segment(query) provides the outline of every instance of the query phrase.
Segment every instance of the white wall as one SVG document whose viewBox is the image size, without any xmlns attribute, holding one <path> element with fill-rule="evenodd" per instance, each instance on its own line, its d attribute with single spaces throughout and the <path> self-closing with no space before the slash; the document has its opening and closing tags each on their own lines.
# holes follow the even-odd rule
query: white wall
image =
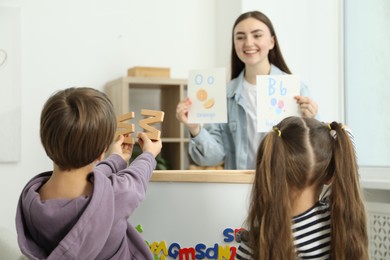
<svg viewBox="0 0 390 260">
<path fill-rule="evenodd" d="M 221 67 L 227 68 L 226 72 L 227 80 L 231 79 L 230 78 L 230 64 L 232 41 L 232 30 L 234 22 L 238 16 L 242 13 L 241 1 L 233 0 L 216 0 L 216 24 L 215 22 L 216 30 L 216 39 L 215 43 L 216 53 L 216 66 Z"/>
<path fill-rule="evenodd" d="M 51 163 L 46 157 L 39 140 L 39 117 L 44 101 L 56 90 L 72 86 L 91 86 L 102 90 L 107 81 L 126 75 L 127 68 L 135 66 L 162 66 L 171 68 L 171 78 L 186 78 L 188 70 L 192 68 L 215 66 L 215 40 L 214 23 L 215 5 L 213 1 L 205 0 L 177 0 L 155 1 L 145 0 L 141 1 L 131 0 L 86 0 L 82 1 L 72 0 L 61 1 L 57 0 L 36 0 L 32 1 L 0 0 L 0 5 L 21 7 L 22 69 L 21 103 L 22 111 L 21 159 L 18 163 L 0 164 L 1 183 L 0 196 L 0 226 L 14 231 L 14 220 L 17 200 L 20 192 L 27 180 L 36 174 L 51 169 Z"/>
<path fill-rule="evenodd" d="M 21 68 L 21 47 L 20 30 L 21 24 L 20 13 L 20 9 L 6 6 L 0 6 L 0 91 L 2 94 L 0 98 L 0 162 L 16 162 L 20 160 L 20 154 L 21 144 L 20 140 L 21 118 Z"/>
<path fill-rule="evenodd" d="M 242 0 L 242 11 L 258 10 L 266 14 L 271 20 L 275 29 L 283 55 L 292 73 L 300 76 L 302 81 L 308 86 L 313 99 L 316 100 L 319 106 L 319 119 L 326 122 L 331 121 L 343 121 L 343 96 L 342 91 L 343 87 L 342 78 L 342 50 L 343 44 L 341 36 L 342 25 L 342 1 L 336 0 L 321 0 L 317 1 L 303 0 L 297 0 L 293 1 L 285 0 L 260 1 Z"/>
<path fill-rule="evenodd" d="M 357 150 L 359 154 L 359 164 L 367 166 L 376 166 L 387 167 L 386 175 L 390 175 L 390 119 L 389 115 L 390 107 L 390 90 L 389 86 L 390 78 L 390 36 L 389 32 L 390 24 L 390 1 L 386 0 L 378 0 L 374 1 L 364 0 L 345 0 L 345 29 L 346 35 L 345 43 L 346 49 L 345 56 L 346 66 L 345 70 L 346 88 L 346 113 L 348 124 L 354 131 Z"/>
</svg>

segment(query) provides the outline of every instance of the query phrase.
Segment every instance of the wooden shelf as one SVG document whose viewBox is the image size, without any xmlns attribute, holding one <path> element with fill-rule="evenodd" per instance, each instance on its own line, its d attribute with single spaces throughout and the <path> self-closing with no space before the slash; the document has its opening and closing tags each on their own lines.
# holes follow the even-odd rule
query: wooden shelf
<svg viewBox="0 0 390 260">
<path fill-rule="evenodd" d="M 123 77 L 108 82 L 105 86 L 105 92 L 113 103 L 116 115 L 122 115 L 130 111 L 134 112 L 136 116 L 134 122 L 137 131 L 138 122 L 140 114 L 140 109 L 147 109 L 165 111 L 164 123 L 153 125 L 161 131 L 161 137 L 163 144 L 161 155 L 172 165 L 172 170 L 184 170 L 188 169 L 188 144 L 189 140 L 183 125 L 176 118 L 176 107 L 179 101 L 183 99 L 186 95 L 187 85 L 187 79 L 181 79 L 161 78 L 151 77 Z"/>
<path fill-rule="evenodd" d="M 255 170 L 202 170 L 198 171 L 194 170 L 188 170 L 182 171 L 178 170 L 174 171 L 157 171 L 159 170 L 153 172 L 152 178 L 151 180 L 155 182 L 191 182 L 214 183 L 245 183 L 252 184 L 255 176 Z"/>
</svg>

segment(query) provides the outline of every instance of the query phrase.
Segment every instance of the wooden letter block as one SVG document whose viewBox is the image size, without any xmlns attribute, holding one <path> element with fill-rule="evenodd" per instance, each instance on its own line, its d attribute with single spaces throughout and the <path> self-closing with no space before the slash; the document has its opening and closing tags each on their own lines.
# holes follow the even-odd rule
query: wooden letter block
<svg viewBox="0 0 390 260">
<path fill-rule="evenodd" d="M 135 127 L 134 124 L 130 124 L 125 122 L 127 121 L 134 118 L 135 117 L 134 112 L 130 112 L 123 115 L 117 117 L 117 130 L 115 134 L 115 139 L 120 135 L 124 135 L 129 134 L 129 136 L 127 137 L 125 137 L 124 143 L 130 144 L 134 144 L 134 140 L 131 136 L 131 134 L 135 131 Z"/>
<path fill-rule="evenodd" d="M 162 123 L 164 118 L 164 113 L 163 111 L 159 111 L 142 109 L 141 111 L 141 115 L 146 116 L 150 116 L 150 117 L 143 119 L 139 120 L 139 126 L 146 130 L 146 133 L 148 137 L 152 140 L 158 140 L 160 139 L 161 131 L 160 131 L 153 127 L 148 124 Z"/>
</svg>

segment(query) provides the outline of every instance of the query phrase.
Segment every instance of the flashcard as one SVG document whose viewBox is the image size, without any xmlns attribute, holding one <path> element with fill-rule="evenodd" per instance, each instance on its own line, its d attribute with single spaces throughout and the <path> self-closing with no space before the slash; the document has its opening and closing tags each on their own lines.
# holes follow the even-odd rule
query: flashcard
<svg viewBox="0 0 390 260">
<path fill-rule="evenodd" d="M 290 116 L 300 116 L 299 106 L 294 98 L 294 96 L 300 95 L 300 78 L 295 75 L 258 75 L 256 80 L 257 84 L 257 132 L 267 132 L 271 130 L 273 126 L 279 123 L 284 118 Z"/>
<path fill-rule="evenodd" d="M 224 68 L 214 68 L 216 69 L 193 70 L 189 71 L 188 88 L 188 96 L 191 100 L 192 104 L 188 113 L 188 123 L 196 123 L 200 124 L 205 123 L 227 123 L 226 90 L 226 72 Z"/>
</svg>

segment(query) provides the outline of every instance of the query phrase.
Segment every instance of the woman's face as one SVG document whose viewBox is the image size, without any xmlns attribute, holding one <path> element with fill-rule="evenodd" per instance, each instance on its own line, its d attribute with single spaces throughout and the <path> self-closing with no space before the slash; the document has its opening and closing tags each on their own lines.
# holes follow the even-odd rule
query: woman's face
<svg viewBox="0 0 390 260">
<path fill-rule="evenodd" d="M 262 22 L 254 18 L 248 18 L 238 23 L 234 29 L 234 44 L 237 55 L 243 63 L 247 66 L 255 65 L 260 64 L 265 62 L 269 63 L 268 56 L 269 51 L 274 48 L 274 38 L 271 34 L 269 28 Z"/>
</svg>

